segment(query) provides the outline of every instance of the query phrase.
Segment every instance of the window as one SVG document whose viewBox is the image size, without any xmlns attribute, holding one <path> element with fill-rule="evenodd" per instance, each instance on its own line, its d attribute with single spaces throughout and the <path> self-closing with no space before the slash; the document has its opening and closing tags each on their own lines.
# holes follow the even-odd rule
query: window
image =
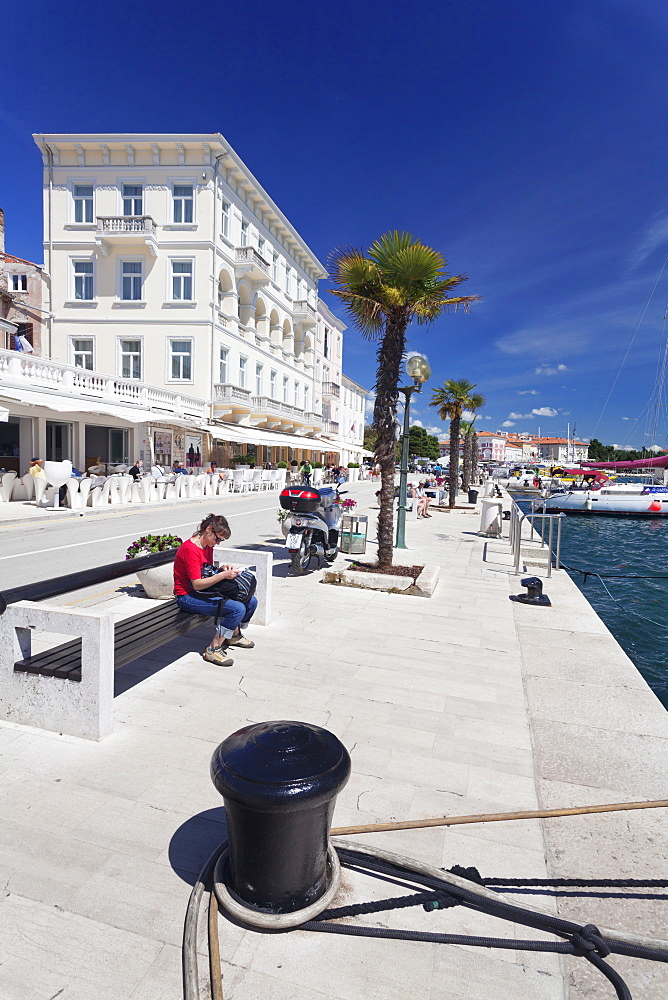
<svg viewBox="0 0 668 1000">
<path fill-rule="evenodd" d="M 286 262 L 285 267 L 285 290 L 286 294 L 290 295 L 290 267 Z"/>
<path fill-rule="evenodd" d="M 71 342 L 73 362 L 73 366 L 92 371 L 94 367 L 94 342 L 92 338 L 88 339 L 80 339 L 74 338 Z"/>
<path fill-rule="evenodd" d="M 221 215 L 221 227 L 222 235 L 229 238 L 230 218 L 230 203 L 224 199 L 222 200 Z"/>
<path fill-rule="evenodd" d="M 273 400 L 277 398 L 276 392 L 277 374 L 275 370 L 270 370 L 270 396 Z"/>
<path fill-rule="evenodd" d="M 325 327 L 324 334 L 324 349 L 323 351 L 325 359 L 329 357 L 329 341 L 330 331 Z"/>
<path fill-rule="evenodd" d="M 255 390 L 257 396 L 261 396 L 263 392 L 263 365 L 259 364 L 256 364 L 255 373 L 255 381 L 256 385 Z"/>
<path fill-rule="evenodd" d="M 219 382 L 222 384 L 227 383 L 228 379 L 228 362 L 229 350 L 221 346 L 220 348 L 219 363 Z"/>
<path fill-rule="evenodd" d="M 27 291 L 27 274 L 15 274 L 17 273 L 11 275 L 12 283 L 12 292 L 23 292 Z"/>
<path fill-rule="evenodd" d="M 122 339 L 120 342 L 120 370 L 122 378 L 141 379 L 141 340 L 128 340 Z"/>
<path fill-rule="evenodd" d="M 93 261 L 74 261 L 74 297 L 78 300 L 93 300 L 94 295 L 93 280 Z"/>
<path fill-rule="evenodd" d="M 143 209 L 142 186 L 138 185 L 122 184 L 123 216 L 139 216 L 143 215 Z"/>
<path fill-rule="evenodd" d="M 276 284 L 278 281 L 278 266 L 279 256 L 277 252 L 273 252 L 272 257 L 272 279 Z"/>
<path fill-rule="evenodd" d="M 176 261 L 172 260 L 172 298 L 176 301 L 182 300 L 189 301 L 193 299 L 192 288 L 192 283 L 193 265 L 192 261 Z"/>
<path fill-rule="evenodd" d="M 192 380 L 192 341 L 188 340 L 170 340 L 171 366 L 171 380 Z"/>
<path fill-rule="evenodd" d="M 173 205 L 174 223 L 178 224 L 183 223 L 193 223 L 193 208 L 194 202 L 192 185 L 174 185 L 173 190 Z"/>
<path fill-rule="evenodd" d="M 263 237 L 258 237 L 258 251 L 260 255 L 264 257 L 265 244 L 266 242 Z"/>
<path fill-rule="evenodd" d="M 288 403 L 289 382 L 289 378 L 285 375 L 283 378 L 283 402 Z"/>
<path fill-rule="evenodd" d="M 301 287 L 302 283 L 301 279 L 297 276 L 296 283 L 296 298 L 298 301 L 302 299 L 301 292 Z"/>
<path fill-rule="evenodd" d="M 304 411 L 309 411 L 309 388 L 306 384 L 304 387 L 303 400 L 303 405 Z"/>
<path fill-rule="evenodd" d="M 242 219 L 241 224 L 241 246 L 247 246 L 248 242 L 249 224 L 247 220 Z"/>
<path fill-rule="evenodd" d="M 247 368 L 247 363 L 248 359 L 244 356 L 240 356 L 239 361 L 239 387 L 244 388 L 246 387 Z"/>
<path fill-rule="evenodd" d="M 73 191 L 74 205 L 74 219 L 75 223 L 93 223 L 93 185 L 74 185 Z"/>
<path fill-rule="evenodd" d="M 129 301 L 140 301 L 142 298 L 142 263 L 139 261 L 122 261 L 121 299 Z"/>
<path fill-rule="evenodd" d="M 294 405 L 297 409 L 299 407 L 299 403 L 300 389 L 299 383 L 295 381 L 294 384 Z"/>
</svg>

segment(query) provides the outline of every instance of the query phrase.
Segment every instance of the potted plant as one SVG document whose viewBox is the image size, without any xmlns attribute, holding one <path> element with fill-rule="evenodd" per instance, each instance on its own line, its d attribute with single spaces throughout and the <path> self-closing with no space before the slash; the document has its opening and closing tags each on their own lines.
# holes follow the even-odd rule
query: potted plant
<svg viewBox="0 0 668 1000">
<path fill-rule="evenodd" d="M 138 571 L 137 576 L 147 596 L 153 599 L 171 599 L 173 595 L 173 565 L 172 562 Z M 171 534 L 157 535 L 148 534 L 141 537 L 129 546 L 126 553 L 127 560 L 176 548 L 183 543 L 180 537 Z"/>
<path fill-rule="evenodd" d="M 348 478 L 349 482 L 357 482 L 359 474 L 359 463 L 349 462 L 348 465 L 348 471 L 349 469 Z"/>
<path fill-rule="evenodd" d="M 283 461 L 279 461 L 277 464 L 277 469 L 287 469 L 287 462 Z"/>
<path fill-rule="evenodd" d="M 249 456 L 241 454 L 237 454 L 232 457 L 231 461 L 237 469 L 249 467 L 250 461 Z"/>
</svg>

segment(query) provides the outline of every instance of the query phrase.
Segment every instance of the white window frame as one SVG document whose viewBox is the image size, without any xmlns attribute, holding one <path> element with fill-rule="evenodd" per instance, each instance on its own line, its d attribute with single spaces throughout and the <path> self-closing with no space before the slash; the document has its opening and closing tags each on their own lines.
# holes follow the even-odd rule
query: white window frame
<svg viewBox="0 0 668 1000">
<path fill-rule="evenodd" d="M 229 240 L 231 204 L 227 199 L 223 198 L 221 206 L 221 234 Z"/>
<path fill-rule="evenodd" d="M 248 357 L 243 355 L 239 355 L 238 382 L 238 388 L 247 388 L 248 362 Z"/>
<path fill-rule="evenodd" d="M 244 247 L 249 245 L 250 237 L 250 225 L 249 221 L 242 217 L 240 227 L 240 246 Z"/>
<path fill-rule="evenodd" d="M 71 301 L 82 302 L 92 302 L 96 301 L 95 297 L 96 287 L 96 271 L 94 258 L 74 257 L 69 259 L 71 260 L 71 272 L 72 288 Z M 78 298 L 76 294 L 77 280 L 79 276 L 85 279 L 90 276 L 92 285 L 92 295 L 88 298 Z M 91 265 L 91 271 L 77 275 L 75 266 L 80 264 L 87 264 Z"/>
<path fill-rule="evenodd" d="M 78 368 L 84 371 L 95 371 L 95 336 L 82 336 L 70 335 L 69 340 L 69 348 L 70 366 Z M 76 360 L 77 354 L 84 355 L 90 354 L 91 364 L 90 368 L 84 365 L 77 365 Z M 75 342 L 88 342 L 92 345 L 90 352 L 86 350 L 82 351 L 75 348 Z"/>
<path fill-rule="evenodd" d="M 303 406 L 304 412 L 309 411 L 309 385 L 305 383 L 303 391 Z"/>
<path fill-rule="evenodd" d="M 277 400 L 277 370 L 270 370 L 269 390 L 269 394 L 271 399 Z"/>
<path fill-rule="evenodd" d="M 28 276 L 26 272 L 12 272 L 10 276 L 11 278 L 11 292 L 27 292 L 28 288 Z M 20 284 L 23 287 L 19 287 Z"/>
<path fill-rule="evenodd" d="M 291 270 L 290 266 L 286 261 L 285 265 L 284 283 L 286 297 L 290 297 L 291 281 Z"/>
<path fill-rule="evenodd" d="M 169 278 L 169 300 L 172 302 L 194 302 L 195 298 L 194 294 L 195 288 L 195 259 L 183 257 L 170 257 Z M 174 271 L 174 264 L 190 264 L 191 292 L 190 297 L 184 297 L 182 294 L 179 298 L 174 295 L 174 279 L 179 277 L 182 278 L 189 276 L 187 272 L 182 272 L 178 273 Z"/>
<path fill-rule="evenodd" d="M 117 368 L 118 376 L 120 378 L 135 381 L 142 381 L 144 370 L 144 345 L 142 336 L 128 335 L 124 335 L 116 337 Z M 124 355 L 133 358 L 138 356 L 139 360 L 139 374 L 123 375 L 123 361 Z M 139 347 L 139 352 L 124 352 L 122 343 L 130 341 L 138 343 Z"/>
<path fill-rule="evenodd" d="M 288 404 L 289 388 L 289 380 L 288 376 L 283 375 L 283 396 L 282 401 L 286 404 Z"/>
<path fill-rule="evenodd" d="M 258 235 L 258 252 L 264 259 L 264 254 L 266 243 L 265 238 Z"/>
<path fill-rule="evenodd" d="M 229 349 L 221 344 L 219 351 L 219 384 L 225 384 L 229 382 Z"/>
<path fill-rule="evenodd" d="M 145 203 L 144 198 L 145 194 L 144 183 L 134 180 L 123 180 L 119 182 L 120 204 L 120 214 L 124 217 L 136 217 L 145 215 Z M 124 187 L 130 187 L 139 188 L 141 192 L 139 196 L 133 195 L 126 197 L 124 193 Z M 126 200 L 132 202 L 133 211 L 128 214 L 125 210 L 125 204 Z M 141 212 L 135 212 L 136 207 L 135 203 L 138 199 L 140 202 Z"/>
<path fill-rule="evenodd" d="M 90 179 L 74 180 L 71 181 L 71 224 L 78 225 L 95 226 L 96 222 L 95 217 L 95 185 Z M 84 206 L 86 202 L 90 201 L 91 206 L 90 211 L 91 218 L 87 221 L 85 206 L 82 211 L 82 220 L 77 219 L 77 201 L 81 201 Z M 83 187 L 92 189 L 91 196 L 79 197 L 76 194 L 76 190 Z"/>
<path fill-rule="evenodd" d="M 125 302 L 140 302 L 144 301 L 144 260 L 140 257 L 124 257 L 119 260 L 119 300 Z M 134 279 L 139 278 L 139 289 L 140 293 L 138 297 L 133 296 L 128 298 L 124 296 L 124 278 Z M 124 266 L 127 264 L 139 264 L 140 268 L 139 272 L 124 274 Z M 131 279 L 131 286 L 135 286 L 135 281 Z"/>
<path fill-rule="evenodd" d="M 324 332 L 323 350 L 323 354 L 324 358 L 329 359 L 330 334 L 329 328 L 325 327 Z"/>
<path fill-rule="evenodd" d="M 255 368 L 255 396 L 263 396 L 264 369 L 264 366 L 260 363 L 256 363 Z"/>
<path fill-rule="evenodd" d="M 167 339 L 167 348 L 166 357 L 167 363 L 166 380 L 168 383 L 191 384 L 194 382 L 194 370 L 195 360 L 194 353 L 195 343 L 193 337 L 183 336 L 169 336 Z M 175 356 L 185 357 L 190 356 L 190 377 L 177 377 L 172 374 L 172 361 Z M 175 355 L 172 346 L 175 343 L 188 343 L 190 346 L 189 356 L 181 352 Z M 182 362 L 180 368 L 184 368 Z"/>
<path fill-rule="evenodd" d="M 171 219 L 173 225 L 191 226 L 196 224 L 195 209 L 195 194 L 196 186 L 194 182 L 184 179 L 180 179 L 171 181 L 171 192 L 172 204 Z M 188 201 L 191 201 L 191 219 L 187 220 L 183 217 L 177 220 L 177 203 L 181 204 L 180 214 L 184 217 L 186 213 L 184 210 Z M 176 195 L 176 189 L 181 187 L 184 188 L 190 188 L 192 192 L 190 199 L 187 195 Z"/>
<path fill-rule="evenodd" d="M 272 255 L 272 281 L 276 284 L 278 284 L 279 254 L 273 250 Z"/>
<path fill-rule="evenodd" d="M 299 407 L 299 399 L 300 383 L 295 380 L 294 382 L 293 403 L 294 407 L 298 409 Z"/>
</svg>

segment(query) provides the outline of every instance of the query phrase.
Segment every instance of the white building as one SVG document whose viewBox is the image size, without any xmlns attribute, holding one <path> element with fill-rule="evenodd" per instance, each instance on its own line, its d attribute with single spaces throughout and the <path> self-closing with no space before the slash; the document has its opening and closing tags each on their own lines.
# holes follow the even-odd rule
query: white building
<svg viewBox="0 0 668 1000">
<path fill-rule="evenodd" d="M 341 464 L 346 465 L 349 461 L 361 464 L 363 455 L 368 454 L 363 448 L 364 428 L 364 414 L 365 400 L 368 390 L 361 386 L 345 375 L 342 375 L 340 419 Z"/>
<path fill-rule="evenodd" d="M 549 463 L 577 463 L 588 458 L 589 443 L 566 438 L 559 438 L 541 437 L 539 445 L 541 461 Z"/>
<path fill-rule="evenodd" d="M 225 464 L 236 452 L 254 451 L 258 462 L 298 459 L 339 460 L 338 400 L 331 387 L 341 385 L 342 334 L 345 328 L 317 298 L 317 281 L 327 272 L 283 214 L 221 135 L 39 135 L 34 136 L 44 161 L 45 270 L 51 278 L 45 308 L 51 316 L 42 349 L 55 363 L 55 388 L 74 397 L 61 419 L 21 393 L 27 372 L 11 380 L 17 408 L 29 406 L 44 426 L 32 429 L 30 450 L 48 458 L 70 457 L 80 468 L 97 458 L 110 461 L 158 458 L 163 464 L 214 457 Z M 109 417 L 120 404 L 144 418 L 120 428 Z M 76 399 L 83 401 L 76 420 Z"/>
</svg>

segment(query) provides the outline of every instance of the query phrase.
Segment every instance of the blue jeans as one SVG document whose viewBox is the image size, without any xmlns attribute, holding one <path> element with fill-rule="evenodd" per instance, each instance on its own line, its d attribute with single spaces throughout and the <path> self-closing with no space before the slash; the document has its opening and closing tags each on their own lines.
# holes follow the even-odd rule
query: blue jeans
<svg viewBox="0 0 668 1000">
<path fill-rule="evenodd" d="M 221 604 L 221 615 L 216 629 L 217 633 L 227 639 L 232 637 L 238 626 L 244 626 L 249 623 L 258 605 L 257 598 L 253 596 L 246 605 L 241 602 L 229 599 L 221 602 L 221 598 L 213 597 L 205 597 L 195 593 L 181 595 L 176 598 L 178 606 L 184 611 L 210 617 L 215 617 L 219 604 Z"/>
</svg>

